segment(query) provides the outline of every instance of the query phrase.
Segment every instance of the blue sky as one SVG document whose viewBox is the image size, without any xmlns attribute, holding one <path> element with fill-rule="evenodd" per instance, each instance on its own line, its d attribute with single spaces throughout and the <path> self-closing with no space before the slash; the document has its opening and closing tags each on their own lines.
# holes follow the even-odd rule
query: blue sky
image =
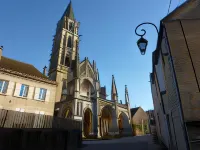
<svg viewBox="0 0 200 150">
<path fill-rule="evenodd" d="M 124 102 L 124 84 L 128 85 L 129 94 L 131 102 L 131 107 L 142 106 L 145 110 L 152 109 L 153 105 L 149 80 L 149 74 L 151 71 L 151 52 L 155 49 L 157 37 L 157 33 L 153 27 L 147 25 L 143 27 L 147 30 L 147 34 L 145 37 L 149 42 L 146 55 L 145 56 L 141 56 L 136 43 L 139 38 L 134 33 L 135 27 L 140 23 L 148 21 L 154 23 L 158 26 L 160 19 L 167 15 L 169 0 L 113 0 L 72 0 L 73 7 L 76 18 L 81 24 L 79 33 L 82 35 L 80 46 L 80 58 L 81 60 L 88 56 L 90 61 L 95 60 L 100 73 L 101 86 L 107 86 L 107 94 L 110 95 L 111 88 L 112 74 L 114 74 L 120 99 Z M 0 3 L 1 8 L 0 11 L 0 45 L 4 46 L 3 56 L 11 58 L 32 64 L 41 71 L 44 66 L 49 64 L 50 54 L 52 46 L 53 35 L 55 34 L 56 24 L 62 15 L 70 0 L 33 0 L 29 1 L 25 0 L 1 0 Z M 172 0 L 171 11 L 185 0 Z"/>
</svg>

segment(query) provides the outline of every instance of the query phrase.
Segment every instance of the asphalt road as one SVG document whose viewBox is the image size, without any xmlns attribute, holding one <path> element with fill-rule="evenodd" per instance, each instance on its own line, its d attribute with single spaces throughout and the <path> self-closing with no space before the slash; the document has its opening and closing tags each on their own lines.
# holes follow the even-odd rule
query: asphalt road
<svg viewBox="0 0 200 150">
<path fill-rule="evenodd" d="M 105 140 L 87 141 L 83 141 L 83 145 L 81 149 L 79 150 L 167 150 L 159 145 L 153 143 L 152 138 L 150 135 L 144 135 L 146 136 L 142 136 L 126 137 L 118 139 L 109 140 Z"/>
</svg>

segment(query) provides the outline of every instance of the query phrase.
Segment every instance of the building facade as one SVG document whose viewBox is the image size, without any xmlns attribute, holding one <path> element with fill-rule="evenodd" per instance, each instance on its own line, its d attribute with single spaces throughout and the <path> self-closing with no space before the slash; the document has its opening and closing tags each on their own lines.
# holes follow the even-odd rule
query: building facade
<svg viewBox="0 0 200 150">
<path fill-rule="evenodd" d="M 200 46 L 199 41 L 200 37 L 199 33 L 200 29 L 198 27 L 200 23 L 200 2 L 197 0 L 187 1 L 162 20 L 161 21 L 159 34 L 157 48 L 153 53 L 153 70 L 151 74 L 151 86 L 154 105 L 154 112 L 156 123 L 158 136 L 165 145 L 171 149 L 175 149 L 186 150 L 190 149 L 194 150 L 199 149 L 200 124 L 199 110 L 200 112 L 199 93 L 199 62 L 198 58 L 200 54 L 199 50 Z"/>
<path fill-rule="evenodd" d="M 56 34 L 54 37 L 54 40 L 50 62 L 49 73 L 49 78 L 57 82 L 58 84 L 56 98 L 57 101 L 55 107 L 55 115 L 64 118 L 71 118 L 83 121 L 83 136 L 88 137 L 92 136 L 101 137 L 108 135 L 114 135 L 119 134 L 126 135 L 130 135 L 132 131 L 131 130 L 130 117 L 131 119 L 130 110 L 130 104 L 129 100 L 127 87 L 125 87 L 125 98 L 126 104 L 118 103 L 118 97 L 117 88 L 115 82 L 114 76 L 112 76 L 112 85 L 111 100 L 107 100 L 106 87 L 102 87 L 99 78 L 99 74 L 95 60 L 91 63 L 87 57 L 82 61 L 79 60 L 79 37 L 78 31 L 80 23 L 75 20 L 75 18 L 71 2 L 70 2 L 66 10 L 57 25 Z"/>
<path fill-rule="evenodd" d="M 58 21 L 57 26 L 56 33 L 53 40 L 53 45 L 49 67 L 48 76 L 46 76 L 46 66 L 43 73 L 39 72 L 34 66 L 8 58 L 2 56 L 2 47 L 0 50 L 0 105 L 1 109 L 12 110 L 39 114 L 52 115 L 63 118 L 70 118 L 82 121 L 83 136 L 88 137 L 90 136 L 101 137 L 109 135 L 132 135 L 130 105 L 127 86 L 125 86 L 125 104 L 119 103 L 117 89 L 115 82 L 114 76 L 112 76 L 112 85 L 111 100 L 106 99 L 107 95 L 105 86 L 102 87 L 100 83 L 99 74 L 95 61 L 90 62 L 87 57 L 82 61 L 79 60 L 79 39 L 80 35 L 78 33 L 80 23 L 75 19 L 71 2 L 70 2 L 66 10 L 60 20 Z"/>
<path fill-rule="evenodd" d="M 0 58 L 0 109 L 12 110 L 17 111 L 32 113 L 49 115 L 53 116 L 54 110 L 56 91 L 56 82 L 54 81 L 49 80 L 48 77 L 41 73 L 33 66 L 32 65 L 21 62 L 2 56 L 2 53 L 3 47 L 0 48 L 1 53 Z"/>
<path fill-rule="evenodd" d="M 144 135 L 149 133 L 149 118 L 147 113 L 140 107 L 135 107 L 137 108 L 131 108 L 131 116 L 133 128 L 134 135 Z"/>
</svg>

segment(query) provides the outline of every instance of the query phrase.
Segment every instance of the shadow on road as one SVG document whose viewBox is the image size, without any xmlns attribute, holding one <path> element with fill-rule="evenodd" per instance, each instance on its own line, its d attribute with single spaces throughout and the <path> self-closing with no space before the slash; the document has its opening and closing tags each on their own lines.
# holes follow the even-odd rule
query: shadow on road
<svg viewBox="0 0 200 150">
<path fill-rule="evenodd" d="M 83 144 L 83 147 L 80 149 L 85 150 L 114 150 L 112 149 L 117 150 L 127 150 L 131 149 L 140 150 L 148 150 L 148 143 L 144 143 L 146 142 L 142 143 L 134 143 L 134 146 L 133 143 L 120 143 L 104 144 L 92 144 L 86 145 L 88 144 Z"/>
<path fill-rule="evenodd" d="M 116 139 L 105 141 L 106 140 L 90 141 L 84 141 L 81 149 L 79 150 L 134 150 L 166 150 L 166 148 L 164 148 L 160 145 L 159 144 L 155 144 L 152 139 L 152 136 L 139 136 L 137 137 L 125 137 L 120 139 Z"/>
</svg>

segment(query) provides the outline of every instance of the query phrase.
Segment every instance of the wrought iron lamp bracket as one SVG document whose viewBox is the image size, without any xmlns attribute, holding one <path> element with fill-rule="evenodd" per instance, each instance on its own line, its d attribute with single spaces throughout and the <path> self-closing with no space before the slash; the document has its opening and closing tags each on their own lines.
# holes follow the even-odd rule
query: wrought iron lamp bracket
<svg viewBox="0 0 200 150">
<path fill-rule="evenodd" d="M 154 24 L 150 22 L 145 22 L 140 24 L 135 28 L 135 34 L 141 37 L 142 37 L 146 34 L 146 30 L 145 29 L 141 29 L 141 31 L 144 33 L 140 34 L 138 33 L 137 30 L 139 27 L 145 24 L 149 24 L 154 26 L 158 34 L 158 29 L 155 24 Z"/>
</svg>

